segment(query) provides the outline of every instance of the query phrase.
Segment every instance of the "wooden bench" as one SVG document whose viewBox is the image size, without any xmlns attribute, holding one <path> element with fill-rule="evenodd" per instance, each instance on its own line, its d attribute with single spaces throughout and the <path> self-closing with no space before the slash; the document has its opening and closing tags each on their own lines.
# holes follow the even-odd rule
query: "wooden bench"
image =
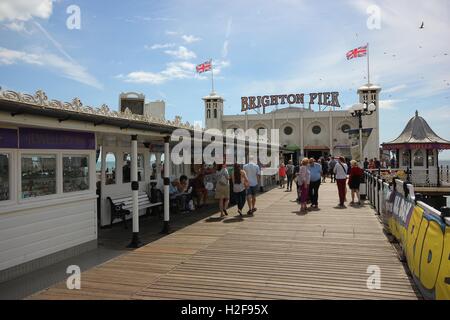
<svg viewBox="0 0 450 320">
<path fill-rule="evenodd" d="M 115 197 L 106 197 L 110 204 L 111 210 L 110 226 L 116 218 L 120 218 L 124 221 L 125 229 L 127 228 L 126 220 L 126 216 L 131 214 L 132 212 L 133 203 L 132 196 L 122 197 L 124 196 L 119 196 Z M 150 200 L 148 195 L 144 192 L 139 192 L 138 197 L 138 204 L 139 210 L 143 209 L 147 209 L 154 207 L 162 206 L 163 202 L 156 202 L 152 203 Z"/>
</svg>

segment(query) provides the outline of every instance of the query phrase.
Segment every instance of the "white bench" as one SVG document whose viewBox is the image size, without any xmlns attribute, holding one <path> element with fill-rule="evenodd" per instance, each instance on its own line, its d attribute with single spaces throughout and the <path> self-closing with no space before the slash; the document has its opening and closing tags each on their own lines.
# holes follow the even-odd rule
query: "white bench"
<svg viewBox="0 0 450 320">
<path fill-rule="evenodd" d="M 126 197 L 121 196 L 111 197 L 107 197 L 111 207 L 111 217 L 110 224 L 112 227 L 112 222 L 117 218 L 121 218 L 124 222 L 126 228 L 127 228 L 126 221 L 126 216 L 132 214 L 133 208 L 133 200 L 131 195 Z M 144 192 L 139 192 L 138 197 L 138 206 L 139 210 L 143 209 L 147 209 L 163 205 L 163 202 L 151 203 L 148 195 Z"/>
</svg>

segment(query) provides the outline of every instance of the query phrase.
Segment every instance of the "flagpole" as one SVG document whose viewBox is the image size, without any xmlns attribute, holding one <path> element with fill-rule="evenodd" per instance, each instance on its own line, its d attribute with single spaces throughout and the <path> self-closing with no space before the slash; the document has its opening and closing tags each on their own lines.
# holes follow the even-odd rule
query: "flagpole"
<svg viewBox="0 0 450 320">
<path fill-rule="evenodd" d="M 367 70 L 368 84 L 370 84 L 370 75 L 369 60 L 369 43 L 367 43 Z"/>
<path fill-rule="evenodd" d="M 212 78 L 211 76 L 212 82 L 212 93 L 214 93 L 214 81 L 213 68 L 212 59 L 210 59 L 211 67 L 211 72 Z"/>
</svg>

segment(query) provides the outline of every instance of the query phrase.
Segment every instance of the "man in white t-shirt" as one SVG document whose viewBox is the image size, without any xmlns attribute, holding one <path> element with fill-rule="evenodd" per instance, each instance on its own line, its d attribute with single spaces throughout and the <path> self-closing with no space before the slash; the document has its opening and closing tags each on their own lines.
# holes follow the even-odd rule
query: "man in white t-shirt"
<svg viewBox="0 0 450 320">
<path fill-rule="evenodd" d="M 344 158 L 343 157 L 339 157 L 339 159 L 334 168 L 334 172 L 337 185 L 338 189 L 339 199 L 339 208 L 345 208 L 344 201 L 345 203 L 346 193 L 346 184 L 348 168 Z"/>
<path fill-rule="evenodd" d="M 248 215 L 253 215 L 256 210 L 255 203 L 256 205 L 256 196 L 257 188 L 260 183 L 261 172 L 260 167 L 256 164 L 253 156 L 250 156 L 249 163 L 244 165 L 243 170 L 246 172 L 249 183 L 249 187 L 247 190 L 247 201 L 249 208 Z"/>
</svg>

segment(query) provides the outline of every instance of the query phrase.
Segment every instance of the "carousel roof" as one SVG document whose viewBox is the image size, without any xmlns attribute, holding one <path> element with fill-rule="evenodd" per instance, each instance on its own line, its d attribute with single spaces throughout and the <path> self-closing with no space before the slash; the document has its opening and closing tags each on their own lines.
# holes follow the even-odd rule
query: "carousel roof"
<svg viewBox="0 0 450 320">
<path fill-rule="evenodd" d="M 434 149 L 450 149 L 450 141 L 444 139 L 438 136 L 431 128 L 428 124 L 425 119 L 420 116 L 416 110 L 415 116 L 410 119 L 403 131 L 397 138 L 389 142 L 382 144 L 384 149 L 390 149 L 402 147 L 407 148 Z"/>
</svg>

